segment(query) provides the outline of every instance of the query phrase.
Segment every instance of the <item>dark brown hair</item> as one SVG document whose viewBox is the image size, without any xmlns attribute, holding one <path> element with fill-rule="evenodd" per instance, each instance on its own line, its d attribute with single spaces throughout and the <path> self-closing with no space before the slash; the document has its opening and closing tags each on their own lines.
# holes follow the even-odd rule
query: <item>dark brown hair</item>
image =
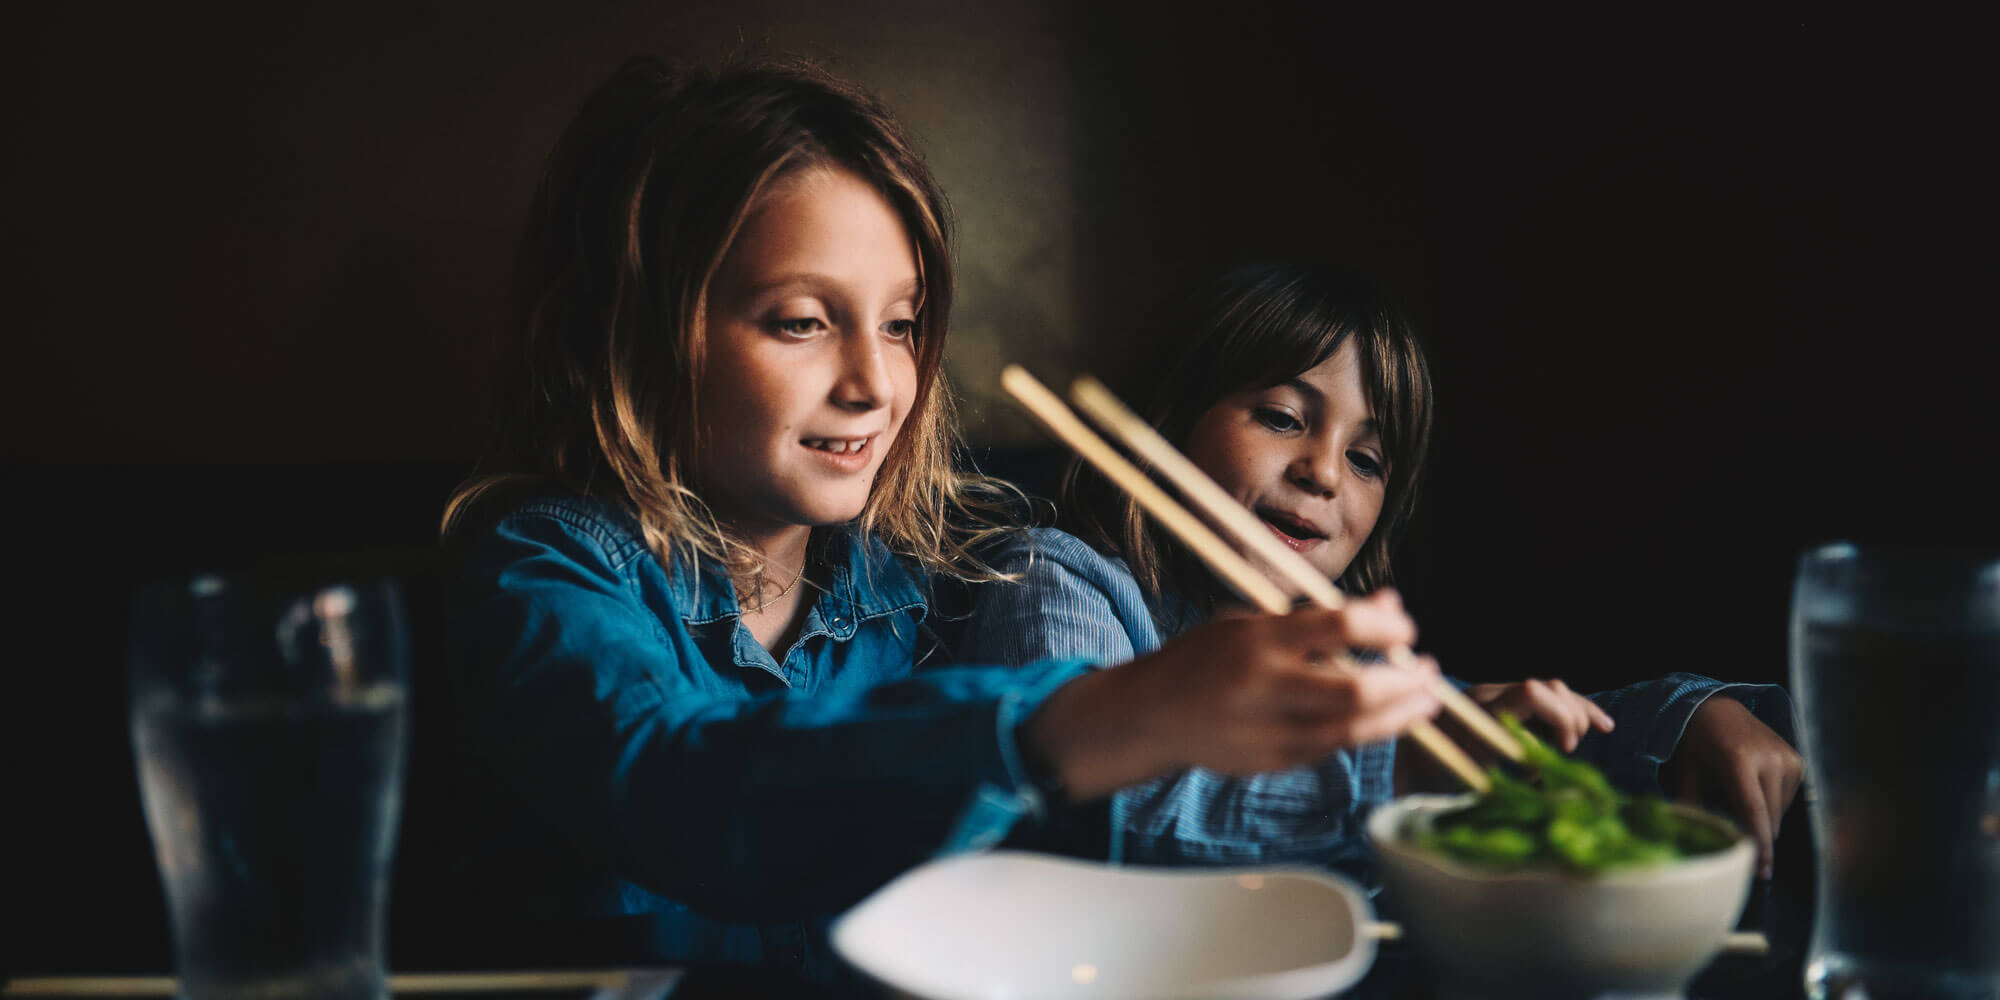
<svg viewBox="0 0 2000 1000">
<path fill-rule="evenodd" d="M 1374 528 L 1338 582 L 1348 593 L 1361 594 L 1393 582 L 1391 553 L 1414 508 L 1432 421 L 1432 384 L 1422 349 L 1402 312 L 1376 287 L 1355 275 L 1288 265 L 1251 264 L 1228 273 L 1208 295 L 1162 376 L 1155 380 L 1141 411 L 1167 440 L 1183 448 L 1197 419 L 1224 397 L 1240 391 L 1275 385 L 1324 363 L 1353 339 L 1387 459 L 1389 475 L 1382 511 Z M 1124 558 L 1144 589 L 1155 597 L 1170 591 L 1208 604 L 1215 596 L 1208 574 L 1146 516 L 1138 504 L 1082 463 L 1073 461 L 1065 477 L 1063 515 L 1071 531 L 1100 548 Z"/>
</svg>

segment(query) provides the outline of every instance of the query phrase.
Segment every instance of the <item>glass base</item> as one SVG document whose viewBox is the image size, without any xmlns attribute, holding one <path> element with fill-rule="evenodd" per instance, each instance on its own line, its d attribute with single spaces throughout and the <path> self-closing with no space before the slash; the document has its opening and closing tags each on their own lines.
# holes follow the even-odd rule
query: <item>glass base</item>
<svg viewBox="0 0 2000 1000">
<path fill-rule="evenodd" d="M 297 974 L 251 978 L 221 975 L 183 975 L 180 980 L 180 1000 L 390 1000 L 386 978 L 378 961 L 358 960 L 352 962 L 324 964 Z"/>
<path fill-rule="evenodd" d="M 2000 969 L 1989 975 L 1969 974 L 1901 963 L 1872 962 L 1844 956 L 1829 955 L 1811 958 L 1805 969 L 1805 989 L 1808 1000 L 2000 1000 Z"/>
</svg>

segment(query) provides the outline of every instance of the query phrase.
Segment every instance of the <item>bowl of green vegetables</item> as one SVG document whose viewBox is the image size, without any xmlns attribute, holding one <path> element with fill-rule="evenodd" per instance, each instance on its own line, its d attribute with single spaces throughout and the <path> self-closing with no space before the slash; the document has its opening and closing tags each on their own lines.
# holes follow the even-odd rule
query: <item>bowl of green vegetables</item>
<svg viewBox="0 0 2000 1000">
<path fill-rule="evenodd" d="M 1745 906 L 1754 860 L 1754 846 L 1729 821 L 1689 806 L 1620 793 L 1593 766 L 1561 756 L 1512 719 L 1501 718 L 1526 749 L 1524 775 L 1490 769 L 1491 789 L 1482 795 L 1404 797 L 1374 811 L 1367 831 L 1381 861 L 1384 911 L 1399 920 L 1444 998 L 1679 997 L 1689 980 L 1715 957 Z"/>
</svg>

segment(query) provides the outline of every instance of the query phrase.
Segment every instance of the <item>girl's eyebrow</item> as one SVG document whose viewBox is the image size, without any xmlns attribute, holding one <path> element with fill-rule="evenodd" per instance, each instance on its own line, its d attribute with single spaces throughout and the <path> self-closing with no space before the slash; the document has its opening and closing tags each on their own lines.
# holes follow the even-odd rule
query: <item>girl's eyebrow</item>
<svg viewBox="0 0 2000 1000">
<path fill-rule="evenodd" d="M 835 285 L 828 277 L 812 272 L 800 272 L 781 276 L 751 285 L 746 290 L 745 298 L 750 300 L 761 299 L 779 292 L 794 292 L 812 294 L 822 293 Z"/>
<path fill-rule="evenodd" d="M 777 292 L 798 292 L 821 295 L 843 290 L 844 286 L 828 276 L 814 272 L 801 272 L 781 276 L 749 286 L 745 299 L 759 299 Z M 923 290 L 922 279 L 914 277 L 891 291 L 896 300 L 907 299 L 920 305 Z"/>
<path fill-rule="evenodd" d="M 1278 382 L 1275 386 L 1289 388 L 1306 396 L 1316 403 L 1324 402 L 1324 395 L 1315 387 L 1296 376 Z"/>
</svg>

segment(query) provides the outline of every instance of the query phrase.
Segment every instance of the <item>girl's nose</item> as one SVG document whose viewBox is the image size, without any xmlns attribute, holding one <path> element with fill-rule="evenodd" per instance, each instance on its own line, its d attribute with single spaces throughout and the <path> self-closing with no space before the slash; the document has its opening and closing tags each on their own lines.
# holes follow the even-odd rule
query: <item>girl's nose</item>
<svg viewBox="0 0 2000 1000">
<path fill-rule="evenodd" d="M 868 331 L 847 335 L 840 359 L 841 369 L 832 394 L 834 403 L 844 409 L 859 412 L 874 410 L 887 404 L 893 391 L 881 338 Z"/>
<path fill-rule="evenodd" d="M 1314 449 L 1298 458 L 1288 470 L 1293 483 L 1301 489 L 1315 496 L 1325 499 L 1335 498 L 1339 477 L 1339 468 L 1336 456 L 1321 449 Z"/>
</svg>

